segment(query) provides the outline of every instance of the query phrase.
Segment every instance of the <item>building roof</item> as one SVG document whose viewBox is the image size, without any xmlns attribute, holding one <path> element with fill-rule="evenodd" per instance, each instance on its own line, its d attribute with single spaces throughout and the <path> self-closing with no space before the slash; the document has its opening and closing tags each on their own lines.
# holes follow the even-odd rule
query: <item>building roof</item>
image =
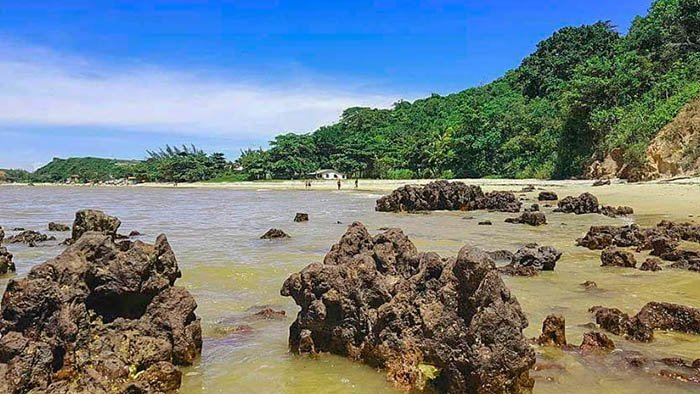
<svg viewBox="0 0 700 394">
<path fill-rule="evenodd" d="M 342 172 L 332 169 L 321 169 L 314 172 L 310 173 L 310 175 L 316 175 L 320 174 L 329 173 L 334 172 L 332 173 L 342 174 Z"/>
</svg>

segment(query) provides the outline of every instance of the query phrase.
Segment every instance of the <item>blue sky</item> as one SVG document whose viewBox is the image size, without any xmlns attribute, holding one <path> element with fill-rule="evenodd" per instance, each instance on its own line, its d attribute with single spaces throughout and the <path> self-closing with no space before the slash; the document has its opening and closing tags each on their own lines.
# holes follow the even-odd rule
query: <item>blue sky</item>
<svg viewBox="0 0 700 394">
<path fill-rule="evenodd" d="M 383 0 L 286 1 L 282 0 L 201 1 L 0 1 L 0 166 L 32 169 L 57 156 L 94 156 L 142 159 L 145 151 L 166 144 L 193 143 L 207 150 L 223 151 L 232 160 L 244 146 L 264 146 L 273 135 L 283 132 L 307 132 L 337 119 L 343 108 L 358 105 L 387 107 L 399 99 L 414 99 L 434 93 L 446 94 L 488 82 L 514 67 L 544 39 L 561 27 L 610 20 L 624 33 L 635 16 L 646 12 L 651 0 L 603 1 L 556 0 L 525 1 Z"/>
</svg>

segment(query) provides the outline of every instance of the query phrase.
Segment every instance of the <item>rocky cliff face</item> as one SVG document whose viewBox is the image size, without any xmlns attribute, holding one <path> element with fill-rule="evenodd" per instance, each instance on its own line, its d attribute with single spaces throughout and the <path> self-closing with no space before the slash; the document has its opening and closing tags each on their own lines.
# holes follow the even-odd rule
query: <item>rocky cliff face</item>
<svg viewBox="0 0 700 394">
<path fill-rule="evenodd" d="M 646 164 L 641 168 L 626 163 L 623 149 L 617 148 L 610 151 L 603 160 L 594 161 L 588 168 L 585 176 L 590 179 L 601 179 L 618 178 L 636 181 L 682 176 L 691 176 L 700 173 L 700 98 L 697 98 L 686 105 L 673 120 L 661 130 L 651 142 L 647 150 Z"/>
<path fill-rule="evenodd" d="M 649 177 L 669 177 L 687 175 L 693 175 L 700 171 L 700 97 L 686 105 L 673 121 L 663 128 L 652 141 L 647 150 L 648 167 L 646 171 Z"/>
</svg>

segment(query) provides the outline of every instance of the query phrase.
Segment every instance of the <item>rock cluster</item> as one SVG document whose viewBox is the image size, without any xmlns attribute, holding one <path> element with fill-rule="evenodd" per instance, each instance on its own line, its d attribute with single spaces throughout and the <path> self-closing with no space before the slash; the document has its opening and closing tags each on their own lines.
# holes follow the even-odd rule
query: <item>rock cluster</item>
<svg viewBox="0 0 700 394">
<path fill-rule="evenodd" d="M 49 222 L 48 225 L 48 231 L 61 232 L 65 232 L 70 231 L 70 227 L 67 225 L 54 222 Z"/>
<path fill-rule="evenodd" d="M 679 240 L 700 243 L 700 225 L 689 223 L 676 223 L 668 221 L 663 221 L 653 227 L 642 228 L 636 225 L 616 226 L 592 226 L 584 237 L 577 240 L 577 245 L 586 247 L 590 249 L 604 249 L 614 247 L 634 247 L 636 251 L 650 250 L 650 254 L 663 260 L 673 262 L 670 267 L 696 271 L 700 271 L 700 253 L 696 251 L 679 249 Z M 644 264 L 644 270 L 656 271 L 661 269 L 658 259 Z"/>
<path fill-rule="evenodd" d="M 489 252 L 490 256 L 497 260 L 510 260 L 510 263 L 504 266 L 498 267 L 500 273 L 513 276 L 532 276 L 536 275 L 541 271 L 552 271 L 556 268 L 556 263 L 560 258 L 562 253 L 556 249 L 550 246 L 540 246 L 536 243 L 532 243 L 520 248 L 513 254 L 507 251 L 501 251 Z"/>
<path fill-rule="evenodd" d="M 534 384 L 528 373 L 535 361 L 534 353 L 521 333 L 528 323 L 517 301 L 507 289 L 488 254 L 477 248 L 465 246 L 456 257 L 442 258 L 434 253 L 420 253 L 400 229 L 391 229 L 372 237 L 361 223 L 353 223 L 321 263 L 311 264 L 285 281 L 280 294 L 293 297 L 301 309 L 290 329 L 289 346 L 293 353 L 328 352 L 348 357 L 385 370 L 390 380 L 403 388 L 419 388 L 427 386 L 442 392 L 461 393 L 510 393 L 529 392 Z M 426 368 L 437 371 L 434 377 L 423 373 Z"/>
<path fill-rule="evenodd" d="M 0 275 L 8 274 L 6 273 L 10 272 L 14 272 L 16 270 L 13 260 L 13 255 L 7 251 L 6 247 L 2 247 L 2 243 L 5 235 L 4 230 L 1 226 L 0 228 Z"/>
<path fill-rule="evenodd" d="M 518 217 L 505 219 L 505 223 L 520 224 L 527 224 L 531 226 L 538 226 L 547 224 L 546 216 L 543 212 L 531 211 L 526 211 L 522 213 Z"/>
<path fill-rule="evenodd" d="M 451 182 L 442 180 L 429 183 L 423 186 L 406 185 L 395 190 L 390 194 L 382 197 L 376 201 L 376 210 L 386 212 L 404 212 L 434 210 L 475 210 L 482 209 L 506 212 L 518 212 L 522 204 L 512 192 L 496 191 L 484 193 L 479 186 L 467 185 L 461 182 Z"/>
<path fill-rule="evenodd" d="M 631 207 L 623 206 L 616 207 L 608 206 L 600 206 L 597 197 L 589 193 L 583 193 L 577 197 L 571 196 L 566 197 L 558 202 L 558 208 L 554 210 L 557 212 L 581 214 L 590 214 L 592 213 L 601 214 L 612 217 L 623 215 L 628 215 L 633 214 L 633 210 Z"/>
<path fill-rule="evenodd" d="M 643 307 L 640 312 L 631 317 L 618 309 L 596 306 L 589 310 L 594 313 L 596 322 L 602 328 L 614 334 L 623 336 L 631 340 L 643 342 L 649 342 L 653 340 L 653 330 L 671 330 L 683 332 L 700 334 L 700 309 L 677 304 L 658 302 L 650 302 Z"/>
<path fill-rule="evenodd" d="M 129 393 L 174 392 L 179 388 L 181 374 L 175 365 L 190 365 L 201 352 L 202 343 L 200 321 L 195 315 L 196 303 L 186 289 L 173 285 L 181 275 L 175 257 L 164 235 L 160 235 L 153 246 L 139 241 L 115 243 L 109 235 L 87 232 L 58 256 L 33 268 L 24 279 L 10 280 L 3 297 L 0 312 L 0 392 L 15 393 L 66 393 L 71 392 L 100 393 L 123 392 Z"/>
<path fill-rule="evenodd" d="M 8 238 L 6 243 L 22 243 L 27 245 L 30 247 L 35 247 L 38 243 L 47 241 L 51 240 L 55 240 L 55 237 L 40 233 L 36 231 L 30 230 L 25 230 L 14 236 Z"/>
<path fill-rule="evenodd" d="M 291 237 L 282 230 L 274 228 L 272 228 L 260 237 L 260 239 L 265 239 L 267 240 L 272 239 L 276 239 L 289 238 Z"/>
<path fill-rule="evenodd" d="M 554 314 L 546 317 L 543 322 L 541 335 L 534 341 L 541 346 L 554 346 L 562 348 L 566 350 L 576 350 L 582 353 L 608 353 L 615 349 L 614 342 L 603 333 L 591 331 L 584 334 L 581 345 L 577 347 L 568 344 L 566 339 L 565 320 L 563 316 Z"/>
</svg>

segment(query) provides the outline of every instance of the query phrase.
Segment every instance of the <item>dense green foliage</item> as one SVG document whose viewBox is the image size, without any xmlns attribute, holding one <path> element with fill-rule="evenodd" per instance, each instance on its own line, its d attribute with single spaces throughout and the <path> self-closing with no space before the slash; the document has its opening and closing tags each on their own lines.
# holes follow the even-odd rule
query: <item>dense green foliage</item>
<svg viewBox="0 0 700 394">
<path fill-rule="evenodd" d="M 66 159 L 54 158 L 51 162 L 35 171 L 32 175 L 32 180 L 36 182 L 52 182 L 65 181 L 71 177 L 75 177 L 82 181 L 91 180 L 101 180 L 118 179 L 126 177 L 133 162 L 99 158 L 87 157 L 83 158 L 70 158 Z"/>
<path fill-rule="evenodd" d="M 622 148 L 631 164 L 642 165 L 649 140 L 678 113 L 682 106 L 700 93 L 700 0 L 656 0 L 646 16 L 637 18 L 626 36 L 620 35 L 609 22 L 600 22 L 586 26 L 564 28 L 539 44 L 536 51 L 525 59 L 519 67 L 492 83 L 443 97 L 436 95 L 410 103 L 400 100 L 390 109 L 352 108 L 345 110 L 337 123 L 323 127 L 309 134 L 284 134 L 276 137 L 268 150 L 246 150 L 238 161 L 250 179 L 299 177 L 318 168 L 334 168 L 356 176 L 390 178 L 455 176 L 460 177 L 480 177 L 484 176 L 558 178 L 582 175 L 588 163 L 602 157 L 613 148 Z"/>
<path fill-rule="evenodd" d="M 193 182 L 209 180 L 219 177 L 225 177 L 228 173 L 228 179 L 239 179 L 248 178 L 248 175 L 232 174 L 232 164 L 220 153 L 207 154 L 193 146 L 173 147 L 167 146 L 155 152 L 148 151 L 148 156 L 144 161 L 133 160 L 129 161 L 88 157 L 63 159 L 55 158 L 49 163 L 32 173 L 21 170 L 3 170 L 1 174 L 5 178 L 0 181 L 17 182 L 60 182 L 71 181 L 81 183 L 120 180 L 130 178 L 135 181 L 168 182 Z"/>
</svg>

